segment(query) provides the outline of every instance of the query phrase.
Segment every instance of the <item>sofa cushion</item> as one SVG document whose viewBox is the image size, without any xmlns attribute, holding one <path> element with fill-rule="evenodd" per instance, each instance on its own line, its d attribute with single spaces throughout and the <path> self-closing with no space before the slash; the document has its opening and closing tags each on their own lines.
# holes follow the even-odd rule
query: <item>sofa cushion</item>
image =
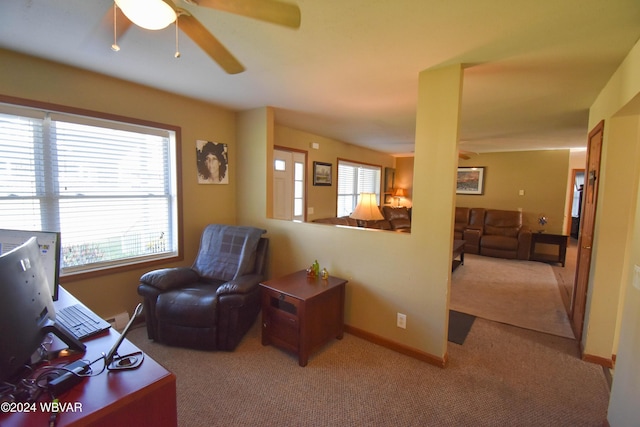
<svg viewBox="0 0 640 427">
<path fill-rule="evenodd" d="M 491 235 L 504 236 L 513 238 L 517 237 L 519 230 L 519 226 L 518 228 L 514 227 L 499 227 L 486 225 L 484 229 L 485 235 Z"/>
<path fill-rule="evenodd" d="M 463 232 L 468 225 L 469 219 L 470 209 L 463 207 L 455 207 L 455 213 L 454 230 L 458 232 Z"/>
<path fill-rule="evenodd" d="M 357 225 L 357 221 L 354 219 L 347 216 L 337 217 L 322 218 L 313 220 L 313 222 L 318 223 L 336 225 L 354 226 L 355 228 Z"/>
<path fill-rule="evenodd" d="M 378 229 L 385 230 L 389 230 L 393 229 L 389 221 L 382 219 L 384 220 L 375 220 L 365 221 L 364 226 L 366 228 Z"/>
<path fill-rule="evenodd" d="M 385 218 L 390 224 L 391 229 L 396 230 L 403 230 L 411 228 L 411 218 L 410 213 L 407 207 L 399 207 L 383 206 L 383 214 Z"/>
<path fill-rule="evenodd" d="M 502 235 L 484 235 L 479 243 L 482 248 L 492 249 L 496 249 L 510 251 L 517 251 L 518 247 L 518 240 L 513 238 Z"/>
</svg>

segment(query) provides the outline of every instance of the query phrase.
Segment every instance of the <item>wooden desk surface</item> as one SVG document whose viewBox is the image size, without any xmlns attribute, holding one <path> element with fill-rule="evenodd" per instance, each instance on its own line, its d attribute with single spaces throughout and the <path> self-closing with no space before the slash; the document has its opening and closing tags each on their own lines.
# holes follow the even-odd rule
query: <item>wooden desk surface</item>
<svg viewBox="0 0 640 427">
<path fill-rule="evenodd" d="M 143 362 L 138 369 L 121 371 L 105 371 L 96 376 L 86 378 L 59 398 L 60 402 L 69 402 L 80 410 L 76 412 L 68 411 L 59 414 L 56 426 L 110 426 L 119 425 L 142 426 L 177 426 L 176 395 L 176 377 L 146 354 Z M 79 359 L 91 362 L 101 357 L 102 353 L 107 353 L 119 337 L 119 333 L 112 329 L 97 336 L 83 341 L 86 346 L 86 352 L 78 356 L 62 358 L 52 361 L 53 364 L 63 364 Z M 42 411 L 37 401 L 36 412 L 28 412 L 0 413 L 0 426 L 48 426 L 50 413 Z M 78 301 L 61 287 L 59 299 L 55 304 L 57 309 Z M 118 351 L 119 355 L 126 355 L 140 350 L 128 340 L 124 339 Z M 97 373 L 103 368 L 102 360 L 92 364 L 92 370 Z M 49 398 L 43 392 L 44 402 Z"/>
</svg>

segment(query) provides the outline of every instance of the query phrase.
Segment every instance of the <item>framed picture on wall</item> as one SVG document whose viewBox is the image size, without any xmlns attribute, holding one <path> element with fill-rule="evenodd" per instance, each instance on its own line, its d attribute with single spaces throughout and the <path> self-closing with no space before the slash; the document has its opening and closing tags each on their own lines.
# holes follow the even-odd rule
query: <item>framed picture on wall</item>
<svg viewBox="0 0 640 427">
<path fill-rule="evenodd" d="M 203 140 L 196 140 L 196 153 L 198 176 L 198 184 L 229 184 L 228 156 L 228 148 L 227 144 L 219 143 Z"/>
<path fill-rule="evenodd" d="M 332 164 L 330 163 L 319 162 L 313 161 L 313 186 L 332 186 Z"/>
<path fill-rule="evenodd" d="M 482 195 L 484 191 L 484 181 L 485 167 L 458 167 L 457 172 L 457 179 L 456 194 L 478 195 Z"/>
</svg>

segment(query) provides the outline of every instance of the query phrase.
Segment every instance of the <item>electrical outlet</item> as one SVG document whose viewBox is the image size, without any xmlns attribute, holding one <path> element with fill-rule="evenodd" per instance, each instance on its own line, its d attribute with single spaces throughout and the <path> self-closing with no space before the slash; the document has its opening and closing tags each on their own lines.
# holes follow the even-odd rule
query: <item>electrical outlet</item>
<svg viewBox="0 0 640 427">
<path fill-rule="evenodd" d="M 406 315 L 401 313 L 397 313 L 397 327 L 404 329 L 406 329 Z"/>
</svg>

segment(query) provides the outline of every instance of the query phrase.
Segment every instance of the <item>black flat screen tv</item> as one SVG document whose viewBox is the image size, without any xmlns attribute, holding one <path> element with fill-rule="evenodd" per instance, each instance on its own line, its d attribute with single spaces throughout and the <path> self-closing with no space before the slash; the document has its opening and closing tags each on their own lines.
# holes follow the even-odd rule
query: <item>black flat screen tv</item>
<svg viewBox="0 0 640 427">
<path fill-rule="evenodd" d="M 46 325 L 51 324 L 55 316 L 55 310 L 50 292 L 46 273 L 38 242 L 36 237 L 32 237 L 23 244 L 11 250 L 0 255 L 0 382 L 9 380 L 22 370 L 24 366 L 30 362 L 31 356 L 39 347 L 46 333 Z"/>
</svg>

